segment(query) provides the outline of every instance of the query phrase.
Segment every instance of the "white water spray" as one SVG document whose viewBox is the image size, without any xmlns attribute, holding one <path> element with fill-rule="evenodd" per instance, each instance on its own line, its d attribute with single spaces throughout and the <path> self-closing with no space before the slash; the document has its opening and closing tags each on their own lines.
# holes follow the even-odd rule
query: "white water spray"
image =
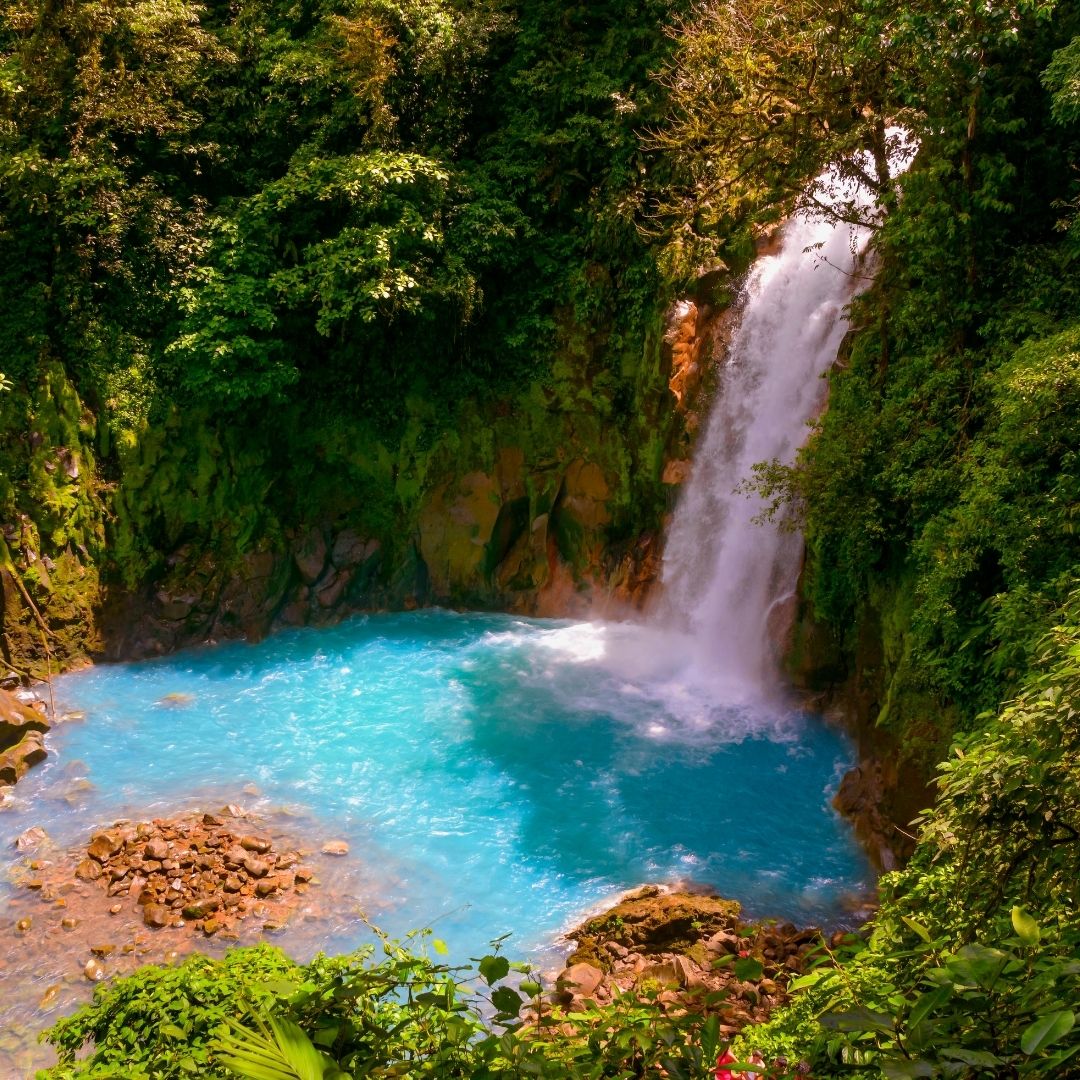
<svg viewBox="0 0 1080 1080">
<path fill-rule="evenodd" d="M 761 499 L 742 490 L 756 463 L 775 460 L 790 464 L 808 435 L 807 425 L 824 402 L 823 376 L 835 359 L 847 326 L 843 311 L 858 289 L 860 256 L 870 231 L 801 214 L 784 224 L 777 253 L 759 256 L 749 273 L 740 301 L 741 317 L 722 368 L 711 414 L 696 450 L 692 473 L 676 509 L 665 548 L 658 623 L 683 634 L 683 660 L 694 681 L 710 683 L 733 701 L 768 697 L 777 684 L 777 623 L 784 623 L 783 606 L 795 596 L 801 553 L 802 537 L 775 524 L 756 521 L 764 507 Z"/>
</svg>

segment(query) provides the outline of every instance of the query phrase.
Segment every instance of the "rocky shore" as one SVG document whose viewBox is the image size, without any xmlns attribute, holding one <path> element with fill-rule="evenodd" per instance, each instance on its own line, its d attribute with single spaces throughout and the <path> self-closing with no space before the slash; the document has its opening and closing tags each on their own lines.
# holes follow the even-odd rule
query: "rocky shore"
<svg viewBox="0 0 1080 1080">
<path fill-rule="evenodd" d="M 170 963 L 193 951 L 216 953 L 232 944 L 252 944 L 269 936 L 299 956 L 314 953 L 334 929 L 361 916 L 353 886 L 352 861 L 343 842 L 297 835 L 295 821 L 283 814 L 257 815 L 235 804 L 207 812 L 188 811 L 144 821 L 122 821 L 94 831 L 74 850 L 58 845 L 40 826 L 26 830 L 15 842 L 17 860 L 10 871 L 14 890 L 6 903 L 5 932 L 0 937 L 0 969 L 13 977 L 5 1005 L 7 1029 L 0 1033 L 0 1075 L 21 1075 L 45 1063 L 48 1053 L 36 1045 L 36 1032 L 53 1017 L 85 1000 L 92 984 L 151 963 Z"/>
<path fill-rule="evenodd" d="M 299 851 L 274 852 L 271 838 L 237 828 L 238 822 L 207 813 L 131 824 L 121 822 L 94 835 L 74 873 L 80 880 L 97 882 L 110 899 L 131 901 L 140 908 L 143 924 L 154 928 L 189 925 L 208 936 L 233 928 L 236 922 L 251 915 L 268 917 L 267 901 L 287 903 L 291 894 L 304 895 L 315 875 L 310 867 L 301 865 Z M 271 915 L 269 929 L 276 928 Z"/>
<path fill-rule="evenodd" d="M 648 884 L 568 933 L 577 946 L 557 979 L 553 1002 L 569 1013 L 581 1008 L 590 1000 L 602 1005 L 620 993 L 657 994 L 657 1000 L 670 1009 L 701 1009 L 706 996 L 720 1016 L 720 1034 L 729 1039 L 745 1026 L 764 1021 L 776 1007 L 787 1001 L 787 985 L 816 957 L 821 957 L 825 942 L 819 929 L 743 920 L 739 903 L 710 894 L 674 891 Z"/>
</svg>

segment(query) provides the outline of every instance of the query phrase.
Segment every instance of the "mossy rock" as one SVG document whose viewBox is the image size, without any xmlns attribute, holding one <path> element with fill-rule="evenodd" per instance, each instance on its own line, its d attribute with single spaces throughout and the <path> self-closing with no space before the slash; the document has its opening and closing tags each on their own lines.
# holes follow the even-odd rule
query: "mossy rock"
<svg viewBox="0 0 1080 1080">
<path fill-rule="evenodd" d="M 716 895 L 685 892 L 664 892 L 657 886 L 645 886 L 600 915 L 589 920 L 568 935 L 578 947 L 568 960 L 568 964 L 583 962 L 595 964 L 606 970 L 610 967 L 610 954 L 603 947 L 609 940 L 638 953 L 687 952 L 718 931 L 740 927 L 740 903 Z"/>
</svg>

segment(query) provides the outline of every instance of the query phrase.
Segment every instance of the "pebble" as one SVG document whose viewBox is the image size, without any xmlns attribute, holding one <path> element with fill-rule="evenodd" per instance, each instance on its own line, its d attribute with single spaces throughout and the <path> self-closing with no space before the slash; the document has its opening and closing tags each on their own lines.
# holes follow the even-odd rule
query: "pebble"
<svg viewBox="0 0 1080 1080">
<path fill-rule="evenodd" d="M 344 856 L 349 854 L 349 846 L 347 842 L 343 840 L 330 840 L 325 843 L 321 849 L 324 854 L 336 856 Z"/>
</svg>

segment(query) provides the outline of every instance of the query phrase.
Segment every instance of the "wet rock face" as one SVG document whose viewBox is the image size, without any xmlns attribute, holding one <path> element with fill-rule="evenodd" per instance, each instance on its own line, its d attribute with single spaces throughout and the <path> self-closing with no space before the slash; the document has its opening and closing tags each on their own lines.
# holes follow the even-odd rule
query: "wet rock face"
<svg viewBox="0 0 1080 1080">
<path fill-rule="evenodd" d="M 0 786 L 9 786 L 14 784 L 33 766 L 45 760 L 46 754 L 42 736 L 50 729 L 50 724 L 42 714 L 24 704 L 9 692 L 0 689 Z"/>
<path fill-rule="evenodd" d="M 845 774 L 833 802 L 834 807 L 852 822 L 857 836 L 870 855 L 876 866 L 885 872 L 895 870 L 900 862 L 896 851 L 904 838 L 889 820 L 883 809 L 887 802 L 888 785 L 882 763 L 873 759 L 865 760 Z M 906 856 L 911 850 L 901 852 Z"/>
<path fill-rule="evenodd" d="M 716 994 L 721 1034 L 728 1039 L 745 1025 L 763 1022 L 775 1007 L 787 1000 L 786 985 L 801 972 L 808 958 L 822 949 L 823 941 L 818 929 L 742 921 L 739 904 L 716 896 L 670 891 L 658 886 L 645 886 L 567 935 L 578 944 L 557 981 L 552 1003 L 573 1012 L 587 1000 L 608 1003 L 617 993 L 658 991 L 665 1008 L 680 1009 L 701 1007 L 701 994 Z"/>
<path fill-rule="evenodd" d="M 266 837 L 233 831 L 234 826 L 213 814 L 192 814 L 165 820 L 161 819 L 135 824 L 123 823 L 94 835 L 74 872 L 76 879 L 96 882 L 111 898 L 132 900 L 141 908 L 143 924 L 153 928 L 189 925 L 207 935 L 230 929 L 262 905 L 257 902 L 305 892 L 313 876 L 297 865 L 300 855 L 295 851 L 274 852 L 272 841 Z"/>
</svg>

